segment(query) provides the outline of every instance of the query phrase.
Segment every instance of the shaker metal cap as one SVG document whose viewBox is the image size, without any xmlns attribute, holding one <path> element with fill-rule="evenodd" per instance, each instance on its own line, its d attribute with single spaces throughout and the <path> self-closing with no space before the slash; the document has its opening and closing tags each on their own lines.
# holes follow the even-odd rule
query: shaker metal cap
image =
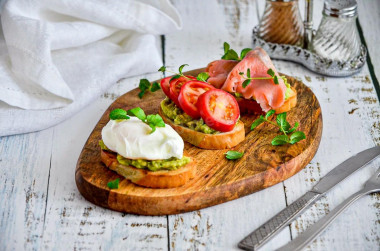
<svg viewBox="0 0 380 251">
<path fill-rule="evenodd" d="M 357 14 L 357 4 L 356 0 L 325 0 L 324 5 L 324 9 L 323 13 L 326 15 L 334 17 L 342 18 L 355 17 Z"/>
</svg>

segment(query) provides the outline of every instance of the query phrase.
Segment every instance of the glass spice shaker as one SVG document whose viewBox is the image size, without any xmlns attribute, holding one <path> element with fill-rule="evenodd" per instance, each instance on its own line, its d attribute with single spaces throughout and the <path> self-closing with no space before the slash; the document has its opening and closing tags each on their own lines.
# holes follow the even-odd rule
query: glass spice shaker
<svg viewBox="0 0 380 251">
<path fill-rule="evenodd" d="M 361 42 L 356 26 L 357 12 L 357 4 L 355 0 L 325 0 L 322 20 L 315 36 L 313 39 L 311 48 L 313 52 L 325 58 L 334 60 L 347 61 L 359 55 L 360 54 Z"/>
<path fill-rule="evenodd" d="M 264 13 L 259 23 L 258 36 L 264 40 L 268 42 L 276 43 L 281 44 L 289 44 L 303 47 L 303 40 L 304 28 L 299 9 L 298 0 L 266 0 L 265 8 Z"/>
</svg>

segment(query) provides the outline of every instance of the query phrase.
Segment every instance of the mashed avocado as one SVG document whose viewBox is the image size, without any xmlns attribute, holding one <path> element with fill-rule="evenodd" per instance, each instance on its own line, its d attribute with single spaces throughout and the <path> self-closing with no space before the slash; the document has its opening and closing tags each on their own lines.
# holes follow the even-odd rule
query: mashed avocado
<svg viewBox="0 0 380 251">
<path fill-rule="evenodd" d="M 190 162 L 190 158 L 184 156 L 180 159 L 173 157 L 169 159 L 163 160 L 146 160 L 142 159 L 134 160 L 125 158 L 122 156 L 118 154 L 117 157 L 118 162 L 123 165 L 129 165 L 142 169 L 147 169 L 151 171 L 170 170 L 176 170 Z M 103 140 L 100 140 L 99 143 L 101 149 L 103 150 L 113 152 L 104 144 Z"/>
<path fill-rule="evenodd" d="M 134 160 L 125 158 L 121 155 L 117 155 L 117 159 L 120 164 L 125 165 L 129 165 L 142 169 L 149 169 L 150 171 L 169 170 L 176 170 L 181 167 L 189 163 L 191 158 L 183 156 L 181 160 L 180 159 L 173 157 L 169 159 L 165 160 L 148 160 L 140 159 Z"/>
<path fill-rule="evenodd" d="M 286 88 L 285 96 L 285 100 L 287 100 L 289 98 L 291 89 L 290 84 L 288 83 L 286 78 L 283 78 L 284 82 L 285 85 L 287 89 Z"/>
<path fill-rule="evenodd" d="M 208 134 L 215 134 L 219 132 L 211 128 L 204 123 L 203 119 L 195 120 L 193 119 L 188 115 L 181 109 L 175 105 L 175 103 L 170 100 L 170 99 L 166 97 L 161 103 L 161 107 L 164 114 L 174 122 L 174 124 L 184 126 L 196 131 Z"/>
</svg>

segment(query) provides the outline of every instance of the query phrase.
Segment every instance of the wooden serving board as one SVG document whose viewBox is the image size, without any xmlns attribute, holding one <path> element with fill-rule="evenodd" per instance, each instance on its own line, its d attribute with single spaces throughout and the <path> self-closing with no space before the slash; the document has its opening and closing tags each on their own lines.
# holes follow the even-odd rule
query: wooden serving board
<svg viewBox="0 0 380 251">
<path fill-rule="evenodd" d="M 246 139 L 231 150 L 244 151 L 244 156 L 238 160 L 227 160 L 224 154 L 229 150 L 204 150 L 185 142 L 185 149 L 186 155 L 191 156 L 197 163 L 196 177 L 181 187 L 169 189 L 156 189 L 146 188 L 135 185 L 109 169 L 101 162 L 98 142 L 101 138 L 101 130 L 109 120 L 109 112 L 116 108 L 122 108 L 126 110 L 139 106 L 148 114 L 158 113 L 159 105 L 165 96 L 163 92 L 148 93 L 140 100 L 137 95 L 140 89 L 135 89 L 118 98 L 105 112 L 89 137 L 80 155 L 76 169 L 76 183 L 79 190 L 84 197 L 95 204 L 103 207 L 118 211 L 144 215 L 161 215 L 182 213 L 207 207 L 233 200 L 276 184 L 292 176 L 305 167 L 315 155 L 320 142 L 322 131 L 322 117 L 319 102 L 311 90 L 301 82 L 291 77 L 287 77 L 290 84 L 297 90 L 298 102 L 296 107 L 287 114 L 288 120 L 292 126 L 297 120 L 300 124 L 299 129 L 305 133 L 307 138 L 293 145 L 271 146 L 271 139 L 277 135 L 278 131 L 274 126 L 266 124 L 261 125 L 253 131 L 248 128 L 257 116 L 247 115 L 240 117 L 245 125 Z M 107 186 L 108 182 L 117 178 L 121 178 L 119 188 L 111 191 Z M 186 73 L 195 76 L 205 69 L 199 69 Z"/>
</svg>

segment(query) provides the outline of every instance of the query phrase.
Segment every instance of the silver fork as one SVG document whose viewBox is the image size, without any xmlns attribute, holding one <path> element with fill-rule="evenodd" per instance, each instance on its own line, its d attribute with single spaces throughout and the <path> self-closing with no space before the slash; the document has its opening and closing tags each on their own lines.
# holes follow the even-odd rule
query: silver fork
<svg viewBox="0 0 380 251">
<path fill-rule="evenodd" d="M 282 251 L 296 251 L 301 250 L 305 247 L 319 235 L 335 218 L 349 206 L 357 200 L 362 197 L 371 193 L 380 191 L 380 167 L 373 176 L 367 181 L 362 189 L 348 198 L 320 220 L 311 226 L 303 232 L 295 239 L 289 243 L 278 249 Z"/>
</svg>

